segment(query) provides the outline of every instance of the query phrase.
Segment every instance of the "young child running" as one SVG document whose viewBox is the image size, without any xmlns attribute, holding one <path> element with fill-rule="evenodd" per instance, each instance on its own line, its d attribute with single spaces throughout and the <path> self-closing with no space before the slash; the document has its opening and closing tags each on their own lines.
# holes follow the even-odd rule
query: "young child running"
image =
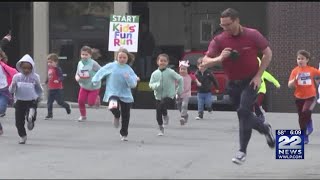
<svg viewBox="0 0 320 180">
<path fill-rule="evenodd" d="M 106 76 L 106 87 L 109 89 L 105 91 L 105 93 L 103 100 L 105 102 L 109 102 L 108 107 L 113 114 L 114 115 L 114 119 L 113 123 L 115 128 L 118 128 L 120 123 L 120 116 L 121 118 L 121 123 L 120 136 L 122 141 L 127 141 L 129 121 L 130 119 L 130 113 L 131 105 L 134 101 L 131 91 L 131 88 L 136 88 L 138 78 L 131 67 L 127 64 L 134 59 L 134 56 L 125 49 L 121 47 L 116 54 L 116 61 L 107 64 L 100 69 L 95 75 L 92 79 L 93 84 L 100 83 L 102 78 Z"/>
<path fill-rule="evenodd" d="M 15 106 L 15 115 L 16 127 L 18 131 L 20 138 L 19 144 L 25 144 L 27 139 L 26 131 L 24 126 L 25 124 L 25 120 L 27 120 L 27 124 L 28 130 L 32 130 L 34 127 L 34 123 L 36 119 L 37 113 L 37 105 L 41 98 L 43 91 L 42 87 L 40 83 L 40 79 L 39 75 L 35 71 L 34 62 L 30 55 L 26 54 L 16 63 L 16 69 L 20 72 L 13 76 L 12 82 L 9 88 L 9 92 L 14 93 L 16 99 Z"/>
<path fill-rule="evenodd" d="M 67 114 L 71 114 L 71 106 L 63 100 L 63 86 L 62 82 L 63 80 L 63 76 L 62 69 L 58 66 L 59 60 L 58 55 L 54 53 L 47 55 L 48 73 L 46 83 L 48 87 L 48 96 L 47 105 L 48 113 L 46 117 L 45 116 L 45 120 L 48 120 L 53 118 L 53 102 L 56 101 L 58 105 L 63 106 L 66 110 Z"/>
<path fill-rule="evenodd" d="M 11 83 L 12 79 L 12 78 L 17 72 L 17 70 L 7 65 L 7 57 L 4 51 L 0 48 L 0 117 L 4 117 L 6 114 L 7 106 L 13 104 L 13 99 L 12 95 L 9 91 L 9 87 Z M 4 134 L 3 133 L 3 128 L 0 122 L 0 135 Z"/>
<path fill-rule="evenodd" d="M 200 57 L 197 62 L 198 69 L 195 74 L 196 78 L 197 88 L 197 93 L 198 111 L 198 115 L 195 120 L 198 120 L 203 119 L 204 111 L 205 106 L 210 114 L 212 111 L 212 103 L 213 99 L 212 98 L 212 94 L 211 90 L 213 85 L 214 85 L 216 89 L 219 89 L 219 85 L 217 80 L 216 79 L 213 75 L 211 71 L 206 68 L 205 67 L 202 63 L 204 57 Z"/>
<path fill-rule="evenodd" d="M 268 82 L 274 83 L 272 84 L 278 88 L 280 88 L 280 84 L 277 79 L 274 78 L 269 72 L 265 71 L 264 71 L 261 78 L 261 83 L 260 87 L 258 91 L 258 94 L 257 99 L 254 105 L 254 111 L 257 117 L 258 116 L 264 123 L 265 119 L 265 111 L 262 106 L 263 101 L 266 93 L 266 85 L 265 80 L 270 81 Z M 258 56 L 259 66 L 261 63 L 261 61 L 259 57 Z"/>
<path fill-rule="evenodd" d="M 154 94 L 156 101 L 156 117 L 159 127 L 160 131 L 157 136 L 163 136 L 164 134 L 164 126 L 162 125 L 168 125 L 169 121 L 169 117 L 167 112 L 168 104 L 173 101 L 174 98 L 177 93 L 179 97 L 180 96 L 183 90 L 183 78 L 177 73 L 173 70 L 167 67 L 169 62 L 169 56 L 166 54 L 159 54 L 157 58 L 157 61 L 158 69 L 153 72 L 150 79 L 149 86 L 154 92 Z M 175 82 L 179 83 L 178 84 L 176 90 L 176 86 Z"/>
<path fill-rule="evenodd" d="M 81 116 L 79 117 L 78 121 L 81 122 L 86 121 L 87 117 L 85 103 L 86 105 L 86 101 L 90 107 L 96 105 L 97 101 L 97 96 L 99 95 L 101 84 L 101 82 L 100 82 L 93 84 L 91 80 L 92 80 L 92 78 L 101 67 L 96 61 L 91 58 L 92 53 L 92 49 L 88 46 L 83 46 L 81 49 L 81 54 L 80 52 L 81 58 L 79 62 L 78 61 L 77 69 L 75 77 L 76 81 L 79 83 L 80 87 L 78 98 L 78 103 Z"/>
<path fill-rule="evenodd" d="M 180 123 L 182 125 L 186 124 L 188 121 L 188 110 L 189 98 L 191 95 L 191 85 L 192 79 L 190 75 L 188 73 L 189 61 L 187 61 L 181 60 L 183 61 L 179 61 L 179 73 L 183 78 L 183 91 L 180 96 L 177 93 L 177 99 L 176 97 L 177 103 L 177 107 L 181 114 Z"/>
<path fill-rule="evenodd" d="M 297 53 L 297 62 L 298 66 L 294 68 L 291 72 L 288 83 L 288 88 L 295 88 L 294 94 L 295 98 L 295 102 L 298 112 L 300 129 L 304 132 L 304 143 L 307 144 L 309 143 L 309 137 L 310 133 L 306 131 L 307 129 L 307 125 L 311 119 L 313 109 L 315 105 L 316 101 L 316 90 L 315 86 L 314 77 L 320 75 L 320 71 L 317 69 L 308 65 L 310 58 L 310 52 L 303 50 L 299 50 Z"/>
</svg>

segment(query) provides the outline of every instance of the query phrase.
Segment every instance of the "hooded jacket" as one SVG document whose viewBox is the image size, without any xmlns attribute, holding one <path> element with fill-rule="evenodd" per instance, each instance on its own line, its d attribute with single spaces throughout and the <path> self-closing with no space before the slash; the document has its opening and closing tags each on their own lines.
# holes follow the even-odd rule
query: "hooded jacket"
<svg viewBox="0 0 320 180">
<path fill-rule="evenodd" d="M 149 83 L 149 87 L 154 91 L 154 95 L 156 100 L 161 100 L 167 97 L 168 97 L 172 99 L 175 97 L 176 94 L 182 95 L 181 94 L 183 91 L 183 78 L 177 73 L 173 70 L 169 68 L 167 68 L 160 70 L 158 67 L 158 69 L 154 71 L 151 75 L 151 77 Z M 177 82 L 177 86 L 176 88 L 176 84 Z"/>
<path fill-rule="evenodd" d="M 30 55 L 26 54 L 16 63 L 16 68 L 19 72 L 13 76 L 12 82 L 10 86 L 9 85 L 9 90 L 10 92 L 15 94 L 15 98 L 18 100 L 28 101 L 33 100 L 35 100 L 41 96 L 43 92 L 43 89 L 40 83 L 40 79 L 39 75 L 35 73 L 35 69 L 34 62 Z M 26 75 L 22 73 L 21 64 L 22 62 L 26 62 L 30 63 L 32 67 L 32 71 L 30 74 Z"/>
<path fill-rule="evenodd" d="M 88 90 L 96 90 L 101 88 L 101 82 L 99 82 L 95 84 L 92 83 L 92 78 L 101 67 L 96 61 L 90 58 L 91 59 L 85 60 L 81 60 L 78 62 L 76 74 L 80 77 L 79 83 L 80 87 L 85 89 Z"/>
</svg>

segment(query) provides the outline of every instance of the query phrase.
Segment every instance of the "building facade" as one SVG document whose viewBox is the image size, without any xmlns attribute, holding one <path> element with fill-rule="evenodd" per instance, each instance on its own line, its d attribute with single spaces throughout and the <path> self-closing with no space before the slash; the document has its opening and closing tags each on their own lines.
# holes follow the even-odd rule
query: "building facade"
<svg viewBox="0 0 320 180">
<path fill-rule="evenodd" d="M 287 82 L 292 68 L 296 66 L 296 50 L 303 49 L 310 51 L 315 58 L 311 60 L 310 64 L 318 68 L 318 60 L 320 52 L 317 47 L 320 35 L 317 30 L 320 24 L 318 20 L 319 14 L 320 2 L 243 2 L 239 3 L 229 2 L 24 2 L 10 3 L 0 2 L 1 18 L 5 25 L 0 28 L 0 35 L 4 36 L 11 29 L 14 37 L 8 49 L 9 63 L 12 65 L 25 54 L 29 53 L 34 57 L 37 71 L 44 82 L 46 75 L 46 54 L 53 52 L 60 54 L 60 64 L 65 74 L 65 98 L 70 101 L 76 101 L 77 97 L 78 87 L 74 79 L 74 75 L 79 58 L 79 51 L 82 45 L 88 45 L 100 49 L 102 57 L 96 61 L 103 65 L 113 60 L 113 52 L 108 52 L 109 15 L 114 14 L 131 14 L 140 16 L 140 22 L 146 24 L 153 35 L 156 43 L 156 49 L 169 54 L 172 63 L 177 63 L 183 52 L 193 50 L 206 50 L 211 37 L 215 30 L 219 28 L 219 13 L 230 6 L 240 11 L 241 17 L 241 23 L 245 26 L 259 29 L 262 34 L 266 36 L 273 51 L 273 60 L 268 69 L 279 81 L 281 85 L 280 89 L 274 88 L 271 84 L 267 84 L 268 90 L 266 101 L 267 111 L 280 112 L 295 112 L 293 90 L 287 88 Z M 141 94 L 149 94 L 152 99 L 150 92 L 137 92 Z M 154 61 L 151 68 L 156 69 Z M 316 113 L 320 109 L 316 107 Z"/>
</svg>

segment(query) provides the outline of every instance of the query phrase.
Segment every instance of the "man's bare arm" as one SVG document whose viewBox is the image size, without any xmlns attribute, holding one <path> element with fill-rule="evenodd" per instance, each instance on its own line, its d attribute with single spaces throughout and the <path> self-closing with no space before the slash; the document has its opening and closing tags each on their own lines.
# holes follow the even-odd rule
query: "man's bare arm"
<svg viewBox="0 0 320 180">
<path fill-rule="evenodd" d="M 272 57 L 272 52 L 270 48 L 271 47 L 268 47 L 266 48 L 262 51 L 263 55 L 262 59 L 261 60 L 261 64 L 258 71 L 256 75 L 257 76 L 261 77 L 263 73 L 269 65 L 271 61 Z"/>
<path fill-rule="evenodd" d="M 203 59 L 203 63 L 202 64 L 207 68 L 211 67 L 222 62 L 222 58 L 220 56 L 213 58 L 211 58 L 206 55 L 205 56 Z"/>
<path fill-rule="evenodd" d="M 206 54 L 205 57 L 203 59 L 203 65 L 206 67 L 211 67 L 217 64 L 222 62 L 225 58 L 229 57 L 232 49 L 230 48 L 225 48 L 221 53 L 220 55 L 214 58 L 208 57 Z"/>
</svg>

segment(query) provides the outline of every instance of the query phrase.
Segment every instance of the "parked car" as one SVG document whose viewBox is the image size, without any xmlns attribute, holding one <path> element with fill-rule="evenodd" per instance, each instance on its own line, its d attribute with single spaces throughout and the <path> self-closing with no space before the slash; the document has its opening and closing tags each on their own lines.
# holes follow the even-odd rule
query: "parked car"
<svg viewBox="0 0 320 180">
<path fill-rule="evenodd" d="M 213 67 L 209 68 L 212 72 L 214 76 L 217 80 L 219 84 L 219 88 L 217 92 L 216 93 L 216 88 L 213 86 L 211 90 L 212 94 L 213 102 L 213 108 L 214 108 L 218 105 L 226 105 L 231 106 L 232 104 L 229 96 L 226 92 L 226 88 L 228 80 L 227 76 L 225 74 L 221 65 L 216 65 Z M 195 78 L 195 73 L 197 70 L 197 62 L 198 58 L 205 55 L 205 51 L 192 51 L 188 52 L 185 52 L 182 57 L 181 60 L 189 60 L 190 67 L 189 68 L 189 73 L 191 77 Z M 192 105 L 197 105 L 197 87 L 196 83 L 192 83 L 191 92 L 191 96 L 189 100 L 189 104 Z"/>
</svg>

